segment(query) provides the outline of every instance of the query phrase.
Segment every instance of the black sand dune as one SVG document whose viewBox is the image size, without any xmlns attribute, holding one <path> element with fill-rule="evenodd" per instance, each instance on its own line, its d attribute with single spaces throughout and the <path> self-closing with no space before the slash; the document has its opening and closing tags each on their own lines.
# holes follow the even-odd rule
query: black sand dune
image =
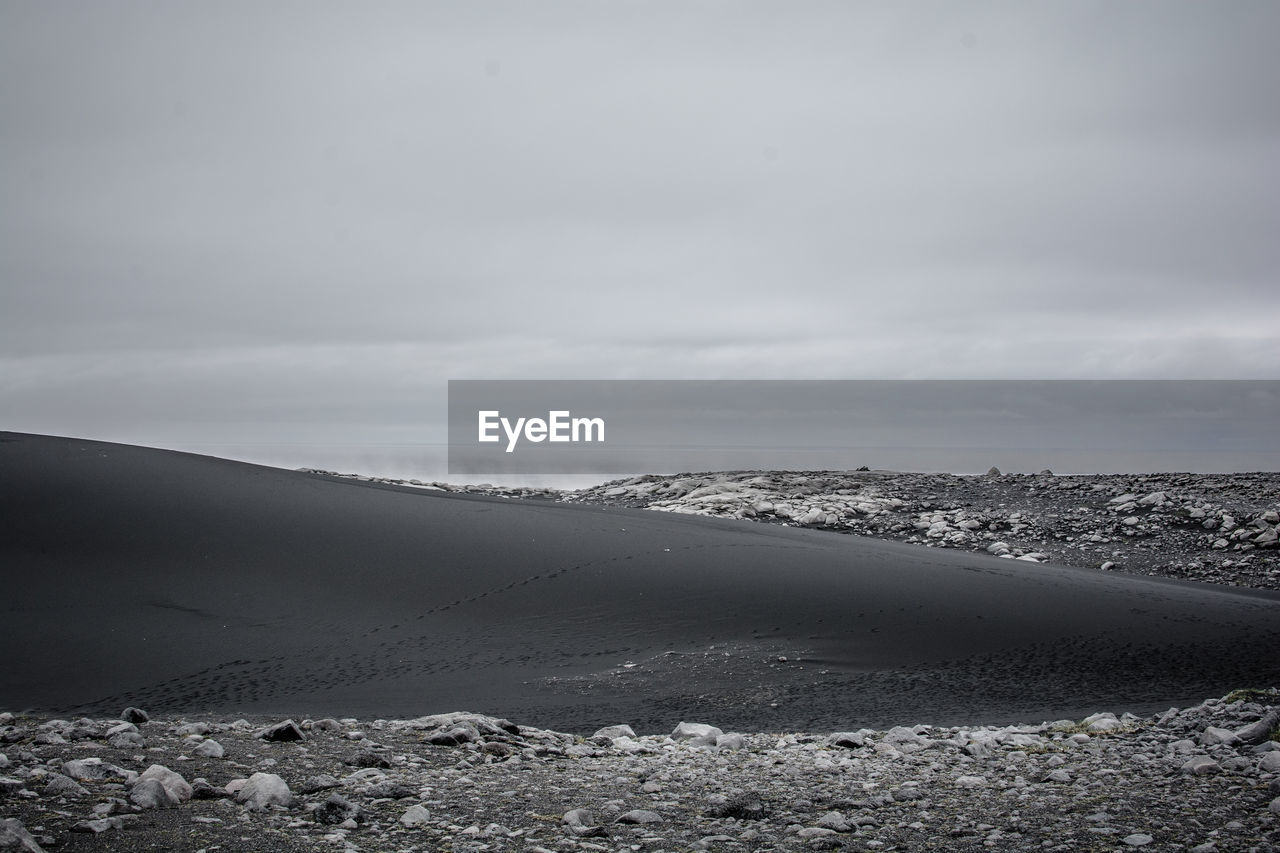
<svg viewBox="0 0 1280 853">
<path fill-rule="evenodd" d="M 503 715 L 527 724 L 578 731 L 623 720 L 651 732 L 694 717 L 738 730 L 831 729 L 910 722 L 946 723 L 1054 719 L 1101 709 L 1151 711 L 1251 684 L 1280 684 L 1280 595 L 1032 564 L 781 527 L 629 510 L 460 496 L 368 484 L 172 452 L 70 439 L 0 433 L 0 648 L 5 649 L 0 708 L 105 714 L 131 703 L 162 712 L 407 716 L 463 709 Z"/>
</svg>

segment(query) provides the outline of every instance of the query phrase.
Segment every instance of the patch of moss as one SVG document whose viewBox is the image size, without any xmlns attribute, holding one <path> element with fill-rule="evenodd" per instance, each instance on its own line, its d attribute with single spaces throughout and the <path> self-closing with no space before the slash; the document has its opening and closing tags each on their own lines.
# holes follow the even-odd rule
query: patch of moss
<svg viewBox="0 0 1280 853">
<path fill-rule="evenodd" d="M 1238 701 L 1255 702 L 1262 704 L 1273 704 L 1275 700 L 1280 699 L 1280 688 L 1242 688 L 1233 691 L 1223 698 L 1225 703 L 1230 704 Z"/>
</svg>

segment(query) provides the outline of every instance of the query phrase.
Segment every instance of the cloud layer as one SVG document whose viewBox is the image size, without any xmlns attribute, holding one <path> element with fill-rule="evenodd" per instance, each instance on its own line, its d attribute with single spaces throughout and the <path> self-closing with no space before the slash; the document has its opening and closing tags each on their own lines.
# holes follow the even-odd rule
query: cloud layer
<svg viewBox="0 0 1280 853">
<path fill-rule="evenodd" d="M 0 3 L 0 362 L 0 407 L 9 428 L 175 443 L 212 435 L 231 441 L 297 442 L 314 433 L 354 442 L 393 426 L 442 421 L 447 378 L 1276 378 L 1280 305 L 1280 112 L 1275 105 L 1277 7 L 1270 3 L 1174 4 L 504 3 L 44 4 Z"/>
</svg>

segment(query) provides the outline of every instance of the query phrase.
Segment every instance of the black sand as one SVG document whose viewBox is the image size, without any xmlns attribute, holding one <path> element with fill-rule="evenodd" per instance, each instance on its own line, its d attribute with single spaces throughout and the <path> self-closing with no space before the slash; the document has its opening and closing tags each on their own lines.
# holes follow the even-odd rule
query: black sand
<svg viewBox="0 0 1280 853">
<path fill-rule="evenodd" d="M 1098 710 L 1149 712 L 1249 685 L 1280 683 L 1280 595 L 1034 564 L 797 529 L 630 510 L 451 495 L 336 479 L 172 452 L 68 439 L 0 433 L 0 647 L 5 650 L 0 709 L 112 714 L 128 703 L 156 712 L 399 717 L 466 709 L 573 732 L 625 721 L 641 732 L 667 730 L 682 718 L 745 731 L 844 729 L 915 721 L 949 724 L 1077 717 Z"/>
</svg>

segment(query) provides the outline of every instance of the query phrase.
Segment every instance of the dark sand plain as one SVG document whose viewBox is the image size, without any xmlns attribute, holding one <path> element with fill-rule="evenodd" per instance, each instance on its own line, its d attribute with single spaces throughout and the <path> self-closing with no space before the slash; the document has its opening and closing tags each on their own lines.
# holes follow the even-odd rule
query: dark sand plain
<svg viewBox="0 0 1280 853">
<path fill-rule="evenodd" d="M 623 721 L 645 734 L 694 719 L 741 731 L 836 730 L 920 722 L 951 725 L 1077 718 L 1097 710 L 1152 712 L 1244 686 L 1280 684 L 1280 594 L 1029 563 L 794 528 L 624 509 L 441 493 L 276 469 L 181 453 L 72 439 L 0 432 L 0 647 L 5 649 L 0 709 L 111 716 L 128 704 L 167 714 L 400 717 L 467 709 L 573 733 Z"/>
</svg>

